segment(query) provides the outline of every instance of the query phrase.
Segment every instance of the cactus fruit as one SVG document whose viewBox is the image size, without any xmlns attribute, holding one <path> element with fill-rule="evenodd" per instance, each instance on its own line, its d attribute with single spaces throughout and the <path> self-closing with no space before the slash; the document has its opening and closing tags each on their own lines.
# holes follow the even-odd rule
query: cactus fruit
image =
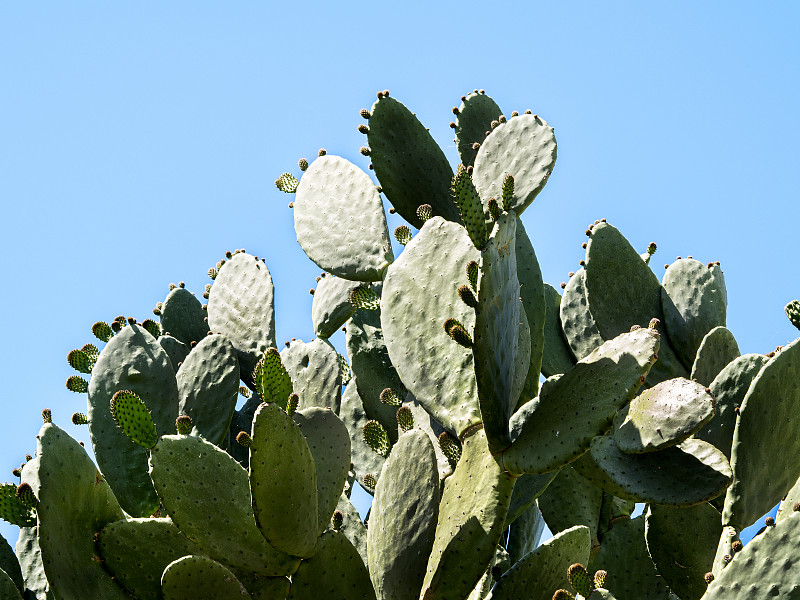
<svg viewBox="0 0 800 600">
<path fill-rule="evenodd" d="M 794 300 L 785 305 L 785 312 L 791 323 L 800 330 L 800 301 Z"/>
</svg>

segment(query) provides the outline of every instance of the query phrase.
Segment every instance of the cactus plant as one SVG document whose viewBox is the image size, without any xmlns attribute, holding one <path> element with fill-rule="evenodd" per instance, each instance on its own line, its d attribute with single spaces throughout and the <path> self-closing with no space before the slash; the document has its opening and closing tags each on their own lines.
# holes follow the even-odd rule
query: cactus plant
<svg viewBox="0 0 800 600">
<path fill-rule="evenodd" d="M 545 283 L 520 217 L 542 191 L 555 164 L 556 142 L 552 127 L 529 111 L 506 118 L 483 90 L 463 96 L 454 126 L 460 163 L 455 170 L 417 117 L 384 89 L 363 116 L 369 156 L 380 185 L 353 163 L 325 151 L 277 179 L 277 188 L 291 195 L 298 243 L 324 272 L 318 279 L 311 319 L 318 339 L 275 347 L 274 283 L 265 262 L 243 251 L 229 252 L 210 272 L 207 309 L 180 283 L 154 309 L 159 322 L 120 318 L 90 327 L 102 350 L 90 343 L 68 353 L 68 363 L 80 373 L 67 379 L 68 390 L 88 394 L 86 413 L 74 411 L 74 423 L 88 424 L 97 463 L 44 412 L 35 455 L 14 471 L 21 480 L 0 486 L 0 517 L 22 528 L 15 552 L 0 543 L 0 588 L 3 597 L 182 599 L 201 595 L 227 598 L 532 599 L 705 600 L 796 596 L 800 497 L 800 339 L 767 356 L 741 353 L 726 323 L 727 293 L 720 265 L 679 258 L 659 282 L 649 266 L 655 243 L 642 255 L 605 219 L 590 225 L 582 267 L 559 290 Z M 742 545 L 739 533 L 786 496 L 780 512 L 750 544 Z M 407 222 L 394 230 L 403 251 L 393 253 L 381 194 Z M 374 498 L 369 519 L 364 523 L 349 498 L 356 481 Z M 346 359 L 328 338 L 346 325 Z M 631 519 L 634 503 L 647 503 L 646 513 Z M 556 536 L 539 544 L 545 522 Z M 796 300 L 785 310 L 797 322 Z"/>
</svg>

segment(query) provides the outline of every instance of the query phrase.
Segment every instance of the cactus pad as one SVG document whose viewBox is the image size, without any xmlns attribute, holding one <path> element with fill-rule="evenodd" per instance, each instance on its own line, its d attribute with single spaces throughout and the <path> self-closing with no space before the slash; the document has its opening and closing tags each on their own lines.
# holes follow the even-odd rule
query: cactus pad
<svg viewBox="0 0 800 600">
<path fill-rule="evenodd" d="M 119 427 L 129 439 L 143 447 L 149 449 L 154 447 L 158 440 L 158 434 L 150 412 L 145 404 L 137 394 L 128 390 L 120 390 L 111 398 L 110 409 L 114 419 Z"/>
<path fill-rule="evenodd" d="M 255 390 L 264 402 L 273 402 L 285 409 L 288 398 L 293 391 L 291 378 L 282 363 L 280 353 L 274 348 L 269 348 L 265 354 L 258 362 L 253 373 L 253 379 Z"/>
</svg>

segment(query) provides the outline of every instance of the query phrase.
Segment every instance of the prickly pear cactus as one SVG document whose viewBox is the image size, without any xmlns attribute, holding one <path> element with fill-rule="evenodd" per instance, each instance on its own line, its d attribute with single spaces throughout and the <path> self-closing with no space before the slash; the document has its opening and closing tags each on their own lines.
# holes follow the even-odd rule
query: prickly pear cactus
<svg viewBox="0 0 800 600">
<path fill-rule="evenodd" d="M 88 426 L 97 466 L 45 409 L 36 453 L 12 473 L 18 480 L 0 486 L 0 517 L 21 528 L 15 551 L 0 539 L 0 598 L 181 600 L 191 598 L 438 600 L 701 600 L 800 597 L 800 338 L 767 355 L 741 354 L 733 332 L 726 327 L 727 293 L 720 263 L 678 258 L 659 281 L 650 265 L 655 243 L 640 254 L 614 226 L 601 219 L 587 227 L 584 259 L 560 291 L 543 281 L 536 254 L 520 217 L 543 192 L 557 159 L 554 129 L 532 111 L 505 113 L 482 89 L 466 94 L 452 112 L 460 165 L 452 165 L 416 115 L 383 89 L 360 117 L 375 180 L 356 164 L 325 152 L 276 179 L 277 189 L 292 195 L 297 242 L 320 269 L 311 317 L 318 340 L 288 342 L 281 352 L 275 346 L 274 285 L 265 260 L 237 249 L 208 270 L 207 307 L 179 283 L 153 311 L 161 322 L 120 317 L 90 327 L 96 340 L 68 352 L 68 391 L 88 396 L 71 420 Z M 780 511 L 748 545 L 739 534 L 782 500 Z M 384 210 L 386 200 L 407 223 L 394 229 L 401 251 L 394 255 Z M 349 498 L 358 485 L 375 498 L 365 521 Z M 791 301 L 784 310 L 800 328 L 800 303 Z M 331 336 L 344 325 L 346 342 L 337 350 Z M 556 537 L 540 543 L 545 523 Z"/>
</svg>

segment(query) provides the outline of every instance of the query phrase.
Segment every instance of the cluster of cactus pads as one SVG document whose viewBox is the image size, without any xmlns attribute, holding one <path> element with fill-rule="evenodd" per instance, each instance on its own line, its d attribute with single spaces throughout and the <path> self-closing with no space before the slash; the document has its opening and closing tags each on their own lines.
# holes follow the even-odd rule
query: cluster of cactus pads
<svg viewBox="0 0 800 600">
<path fill-rule="evenodd" d="M 534 248 L 519 217 L 541 191 L 555 166 L 556 143 L 552 127 L 529 111 L 507 117 L 483 90 L 462 97 L 453 126 L 461 164 L 454 170 L 423 124 L 403 105 L 383 90 L 359 127 L 369 142 L 361 149 L 380 184 L 351 162 L 325 152 L 275 182 L 290 195 L 298 243 L 323 271 L 313 296 L 312 319 L 317 339 L 276 347 L 272 279 L 264 261 L 239 249 L 210 269 L 205 306 L 180 283 L 154 311 L 160 321 L 119 318 L 91 327 L 103 347 L 87 344 L 67 357 L 77 371 L 66 387 L 88 396 L 88 412 L 73 414 L 73 422 L 88 425 L 96 462 L 45 412 L 35 451 L 0 490 L 0 516 L 21 528 L 15 554 L 5 542 L 0 549 L 0 597 L 35 599 L 196 599 L 565 600 L 710 600 L 800 596 L 800 341 L 766 354 L 742 354 L 726 323 L 727 292 L 719 264 L 678 258 L 659 281 L 650 266 L 655 244 L 641 254 L 605 219 L 589 225 L 581 267 L 558 289 L 543 283 Z M 374 499 L 364 522 L 348 498 L 356 480 Z M 747 546 L 738 535 L 780 502 L 780 511 Z M 395 257 L 383 201 L 408 222 L 393 232 L 402 251 Z M 344 326 L 347 352 L 338 353 L 328 338 Z M 799 324 L 798 302 L 785 310 Z M 541 543 L 545 523 L 555 536 Z M 637 502 L 647 507 L 632 518 Z"/>
</svg>

